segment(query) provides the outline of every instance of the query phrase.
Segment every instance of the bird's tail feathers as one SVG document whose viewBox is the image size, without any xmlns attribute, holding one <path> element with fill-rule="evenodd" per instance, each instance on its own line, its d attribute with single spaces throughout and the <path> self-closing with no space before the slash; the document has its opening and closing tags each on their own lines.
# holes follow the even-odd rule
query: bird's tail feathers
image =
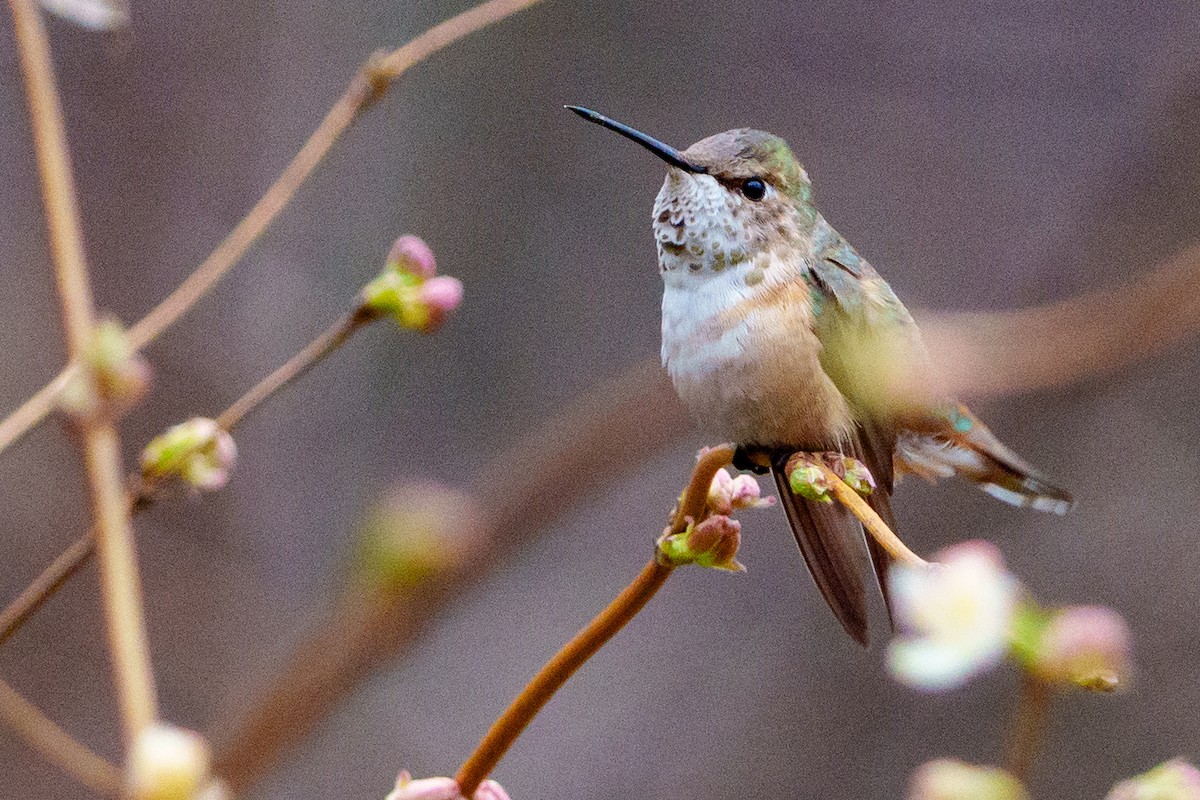
<svg viewBox="0 0 1200 800">
<path fill-rule="evenodd" d="M 771 470 L 777 486 L 780 501 L 786 512 L 789 523 L 812 577 L 827 603 L 847 633 L 864 647 L 868 645 L 868 618 L 864 585 L 862 577 L 867 567 L 863 533 L 858 521 L 839 504 L 829 504 L 803 498 L 791 492 L 785 465 L 790 453 L 785 451 L 773 456 Z"/>
<path fill-rule="evenodd" d="M 896 462 L 898 470 L 915 473 L 931 480 L 959 475 L 976 484 L 985 492 L 1010 505 L 1063 515 L 1073 507 L 1074 499 L 1070 493 L 1054 484 L 997 439 L 985 425 L 963 408 L 959 408 L 947 430 L 928 432 L 904 432 L 897 441 Z"/>
</svg>

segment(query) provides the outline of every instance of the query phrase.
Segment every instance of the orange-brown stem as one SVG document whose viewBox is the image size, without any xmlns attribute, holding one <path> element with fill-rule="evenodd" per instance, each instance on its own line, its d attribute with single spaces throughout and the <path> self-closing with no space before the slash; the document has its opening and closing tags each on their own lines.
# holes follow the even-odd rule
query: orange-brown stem
<svg viewBox="0 0 1200 800">
<path fill-rule="evenodd" d="M 464 763 L 455 778 L 464 797 L 470 797 L 500 761 L 515 741 L 554 694 L 578 669 L 636 615 L 657 592 L 673 572 L 675 567 L 658 562 L 657 554 L 628 587 L 552 658 L 537 674 L 490 729 L 475 751 Z M 735 447 L 726 444 L 710 449 L 700 456 L 671 525 L 671 531 L 676 534 L 686 528 L 688 518 L 698 519 L 703 510 L 713 478 L 718 470 L 731 462 Z"/>
<path fill-rule="evenodd" d="M 699 457 L 691 479 L 676 514 L 671 522 L 671 533 L 675 534 L 686 530 L 688 518 L 697 521 L 703 513 L 713 479 L 719 470 L 732 462 L 736 446 L 729 444 L 721 444 L 705 451 Z"/>
<path fill-rule="evenodd" d="M 475 751 L 463 764 L 456 776 L 462 795 L 470 798 L 544 705 L 569 678 L 618 631 L 634 617 L 655 594 L 675 569 L 652 559 L 637 577 L 617 598 L 570 641 L 540 670 L 503 714 L 492 726 Z"/>
</svg>

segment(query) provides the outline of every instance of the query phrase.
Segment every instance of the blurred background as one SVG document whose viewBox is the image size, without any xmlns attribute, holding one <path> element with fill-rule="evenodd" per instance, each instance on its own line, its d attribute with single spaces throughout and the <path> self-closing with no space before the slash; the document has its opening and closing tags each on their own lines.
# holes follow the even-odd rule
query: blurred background
<svg viewBox="0 0 1200 800">
<path fill-rule="evenodd" d="M 371 329 L 239 429 L 240 464 L 230 487 L 215 496 L 165 503 L 137 520 L 155 668 L 166 718 L 205 731 L 238 717 L 312 624 L 343 592 L 356 521 L 394 482 L 423 478 L 463 487 L 482 465 L 569 403 L 658 353 L 660 288 L 649 221 L 663 166 L 641 150 L 562 111 L 562 103 L 584 103 L 681 146 L 728 127 L 758 126 L 786 137 L 813 177 L 818 207 L 914 308 L 963 311 L 1008 310 L 1131 282 L 1197 236 L 1200 213 L 1200 11 L 1193 3 L 913 2 L 593 4 L 548 0 L 420 64 L 346 136 L 242 265 L 146 353 L 157 374 L 152 396 L 122 424 L 129 464 L 148 437 L 191 414 L 214 414 L 342 313 L 400 232 L 421 234 L 468 292 L 460 313 L 436 337 L 417 338 L 384 325 Z M 824 607 L 778 510 L 744 517 L 743 576 L 686 570 L 552 701 L 495 773 L 514 798 L 900 798 L 912 768 L 937 755 L 995 764 L 1002 759 L 1017 677 L 1004 669 L 947 696 L 922 696 L 891 681 L 883 667 L 884 624 L 865 653 L 850 641 Z M 921 553 L 976 536 L 994 540 L 1036 596 L 1047 601 L 1112 604 L 1134 627 L 1137 671 L 1129 693 L 1060 697 L 1031 784 L 1036 797 L 1101 797 L 1114 782 L 1173 755 L 1200 757 L 1200 538 L 1200 348 L 1190 343 L 1121 371 L 1039 393 L 993 398 L 976 409 L 1010 445 L 1077 493 L 1078 510 L 1063 519 L 1014 510 L 963 486 L 904 482 L 896 499 L 902 534 Z M 132 323 L 198 265 L 276 176 L 372 50 L 397 46 L 468 3 L 135 3 L 130 30 L 102 36 L 50 19 L 99 305 Z M 560 509 L 553 494 L 537 499 L 556 523 L 501 555 L 462 588 L 411 650 L 375 673 L 246 794 L 255 798 L 382 798 L 401 767 L 418 775 L 451 774 L 533 672 L 638 571 L 703 441 L 681 425 L 664 448 L 611 476 L 606 489 Z M 57 372 L 65 357 L 11 20 L 3 16 L 0 41 L 0 408 L 5 414 Z M 118 760 L 120 743 L 95 572 L 91 567 L 0 651 L 0 674 L 96 750 Z M 53 420 L 0 457 L 0 596 L 6 603 L 87 525 L 84 484 L 69 430 Z M 80 790 L 0 730 L 0 796 L 50 799 Z"/>
</svg>

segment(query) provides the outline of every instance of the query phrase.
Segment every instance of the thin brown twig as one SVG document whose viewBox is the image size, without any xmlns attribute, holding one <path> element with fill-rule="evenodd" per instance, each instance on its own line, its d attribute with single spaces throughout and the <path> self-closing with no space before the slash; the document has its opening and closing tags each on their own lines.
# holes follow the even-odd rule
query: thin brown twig
<svg viewBox="0 0 1200 800">
<path fill-rule="evenodd" d="M 719 470 L 732 462 L 736 448 L 733 444 L 721 444 L 705 450 L 700 455 L 679 507 L 672 520 L 670 533 L 677 534 L 685 531 L 689 519 L 696 521 L 701 518 L 714 477 Z"/>
<path fill-rule="evenodd" d="M 80 536 L 65 550 L 32 582 L 0 612 L 0 647 L 18 630 L 88 562 L 94 553 L 94 539 L 91 530 L 86 534 Z"/>
<path fill-rule="evenodd" d="M 343 344 L 361 328 L 379 318 L 379 314 L 364 306 L 359 306 L 329 327 L 303 349 L 245 393 L 215 419 L 218 425 L 229 432 L 252 411 L 258 408 L 282 389 L 306 373 Z"/>
<path fill-rule="evenodd" d="M 660 562 L 656 554 L 639 574 L 612 602 L 548 661 L 491 727 L 477 748 L 462 765 L 455 778 L 464 797 L 471 797 L 542 708 L 578 669 L 634 617 L 657 592 L 674 571 L 674 567 Z M 703 453 L 697 463 L 679 508 L 671 523 L 672 533 L 686 529 L 686 518 L 698 519 L 707 500 L 709 488 L 717 471 L 732 461 L 734 446 L 722 444 Z"/>
<path fill-rule="evenodd" d="M 50 762 L 85 786 L 102 795 L 111 796 L 118 794 L 122 786 L 121 770 L 76 740 L 5 682 L 0 679 L 0 717 L 34 749 Z"/>
<path fill-rule="evenodd" d="M 112 422 L 99 414 L 81 420 L 80 431 L 97 532 L 108 634 L 127 741 L 131 741 L 156 718 L 156 701 L 141 599 L 140 584 L 124 496 L 118 435 Z M 60 101 L 55 84 L 48 43 L 39 9 L 31 0 L 9 0 L 29 98 L 34 142 L 40 169 L 48 227 L 71 360 L 79 361 L 93 336 L 94 310 Z"/>
<path fill-rule="evenodd" d="M 319 335 L 299 352 L 236 400 L 216 418 L 217 425 L 231 432 L 245 417 L 340 347 L 356 332 L 380 316 L 362 306 L 358 306 Z M 74 542 L 62 553 L 0 613 L 0 647 L 89 561 L 95 550 L 96 529 L 94 528 Z M 136 487 L 125 500 L 129 515 L 136 514 L 150 507 L 163 485 L 163 481 L 145 482 L 137 475 L 131 475 L 128 484 Z"/>
<path fill-rule="evenodd" d="M 462 795 L 470 798 L 511 746 L 550 698 L 579 668 L 636 615 L 657 592 L 674 571 L 673 567 L 652 558 L 634 580 L 611 603 L 571 640 L 543 667 L 493 725 L 473 753 L 463 764 L 456 776 Z"/>
<path fill-rule="evenodd" d="M 335 144 L 365 110 L 378 101 L 405 72 L 428 57 L 471 34 L 531 6 L 541 0 L 489 0 L 427 30 L 393 52 L 374 55 L 361 68 L 289 164 L 244 217 L 187 279 L 127 332 L 133 347 L 142 348 L 173 324 L 213 287 L 244 255 L 281 212 Z M 0 451 L 6 449 L 43 420 L 52 410 L 76 367 L 70 363 L 63 371 L 0 423 Z"/>
<path fill-rule="evenodd" d="M 814 459 L 813 463 L 820 469 L 835 499 L 855 515 L 867 531 L 888 553 L 893 558 L 913 565 L 924 566 L 928 563 L 909 549 L 859 494 L 831 469 L 819 459 Z"/>
</svg>

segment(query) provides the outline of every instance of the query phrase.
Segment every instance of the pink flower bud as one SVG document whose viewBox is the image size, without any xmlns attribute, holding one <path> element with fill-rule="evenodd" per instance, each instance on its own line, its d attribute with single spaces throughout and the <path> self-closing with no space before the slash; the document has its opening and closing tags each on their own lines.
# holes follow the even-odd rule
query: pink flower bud
<svg viewBox="0 0 1200 800">
<path fill-rule="evenodd" d="M 200 491 L 211 491 L 222 488 L 228 481 L 237 457 L 237 448 L 230 434 L 219 427 L 215 421 L 207 418 L 194 418 L 169 429 L 152 440 L 143 451 L 141 459 L 143 476 L 151 481 L 170 476 L 176 476 Z"/>
<path fill-rule="evenodd" d="M 1046 626 L 1039 643 L 1034 667 L 1045 680 L 1075 684 L 1098 691 L 1110 691 L 1118 687 L 1130 672 L 1131 635 L 1127 624 L 1121 616 L 1110 608 L 1098 606 L 1072 606 L 1059 611 Z"/>
<path fill-rule="evenodd" d="M 429 279 L 420 286 L 419 293 L 420 299 L 433 311 L 435 316 L 444 316 L 455 310 L 461 303 L 463 296 L 463 284 L 456 278 L 448 276 L 437 276 Z"/>
<path fill-rule="evenodd" d="M 709 489 L 707 507 L 710 514 L 727 515 L 733 511 L 734 479 L 726 469 L 722 468 L 716 471 Z"/>
<path fill-rule="evenodd" d="M 759 484 L 756 478 L 750 475 L 740 475 L 733 479 L 731 487 L 731 500 L 733 509 L 742 509 L 762 507 L 767 507 L 773 505 L 774 501 L 773 497 L 762 498 Z"/>
<path fill-rule="evenodd" d="M 387 267 L 404 271 L 422 278 L 432 278 L 436 273 L 436 263 L 434 255 L 429 245 L 420 238 L 413 235 L 405 235 L 397 239 L 392 246 L 387 259 Z"/>
<path fill-rule="evenodd" d="M 734 571 L 744 571 L 744 567 L 735 559 L 740 545 L 740 522 L 724 515 L 714 515 L 706 519 L 685 534 L 687 547 L 690 552 L 694 554 L 694 563 L 703 566 Z"/>
</svg>

